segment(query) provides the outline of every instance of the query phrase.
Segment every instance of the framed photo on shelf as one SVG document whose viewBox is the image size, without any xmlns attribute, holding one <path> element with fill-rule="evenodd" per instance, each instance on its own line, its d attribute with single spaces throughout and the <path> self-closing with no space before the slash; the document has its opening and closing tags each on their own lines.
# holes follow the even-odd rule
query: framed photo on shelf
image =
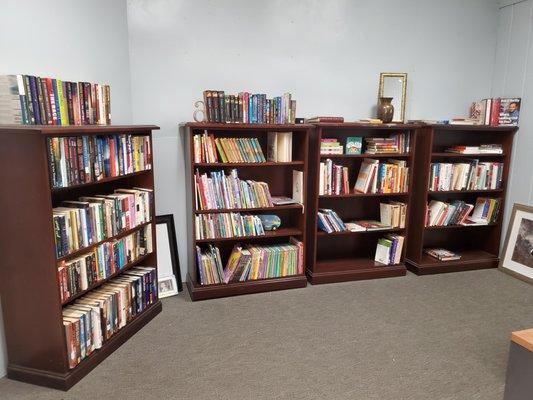
<svg viewBox="0 0 533 400">
<path fill-rule="evenodd" d="M 499 265 L 500 269 L 522 280 L 533 283 L 533 206 L 529 206 L 520 204 L 514 204 L 512 213 L 507 232 L 504 248 L 504 252 Z"/>
<path fill-rule="evenodd" d="M 174 221 L 172 213 L 164 215 L 156 216 L 156 227 L 157 249 L 159 296 L 161 298 L 173 295 L 183 290 L 179 261 Z"/>
</svg>

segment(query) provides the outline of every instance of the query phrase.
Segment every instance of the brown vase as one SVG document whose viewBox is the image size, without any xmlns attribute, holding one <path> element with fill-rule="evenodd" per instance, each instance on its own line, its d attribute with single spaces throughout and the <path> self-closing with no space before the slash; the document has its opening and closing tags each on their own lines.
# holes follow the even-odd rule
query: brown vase
<svg viewBox="0 0 533 400">
<path fill-rule="evenodd" d="M 391 97 L 380 97 L 378 102 L 377 113 L 377 117 L 384 123 L 389 123 L 392 121 L 394 113 L 394 107 L 391 103 L 393 98 Z"/>
</svg>

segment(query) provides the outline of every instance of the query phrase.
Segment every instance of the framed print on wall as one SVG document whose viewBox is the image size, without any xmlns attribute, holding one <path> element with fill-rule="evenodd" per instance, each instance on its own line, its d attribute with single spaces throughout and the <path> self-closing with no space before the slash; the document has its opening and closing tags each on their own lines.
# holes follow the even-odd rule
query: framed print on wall
<svg viewBox="0 0 533 400">
<path fill-rule="evenodd" d="M 157 259 L 158 263 L 158 273 L 159 295 L 160 298 L 171 296 L 183 290 L 179 261 L 174 221 L 172 213 L 164 215 L 156 216 Z M 169 285 L 173 287 L 171 289 Z"/>
<path fill-rule="evenodd" d="M 500 261 L 499 268 L 504 271 L 522 280 L 533 283 L 533 207 L 520 204 L 514 204 L 512 213 L 507 232 L 503 256 Z"/>
</svg>

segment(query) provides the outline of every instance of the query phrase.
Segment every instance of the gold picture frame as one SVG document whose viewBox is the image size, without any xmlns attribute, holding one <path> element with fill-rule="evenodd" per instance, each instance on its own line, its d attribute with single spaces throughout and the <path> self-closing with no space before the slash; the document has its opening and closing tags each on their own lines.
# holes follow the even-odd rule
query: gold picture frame
<svg viewBox="0 0 533 400">
<path fill-rule="evenodd" d="M 384 72 L 380 74 L 378 94 L 378 102 L 380 97 L 393 97 L 392 103 L 394 107 L 394 113 L 392 122 L 397 123 L 403 123 L 405 119 L 406 89 L 407 91 L 407 73 Z M 398 100 L 398 93 L 400 97 Z"/>
</svg>

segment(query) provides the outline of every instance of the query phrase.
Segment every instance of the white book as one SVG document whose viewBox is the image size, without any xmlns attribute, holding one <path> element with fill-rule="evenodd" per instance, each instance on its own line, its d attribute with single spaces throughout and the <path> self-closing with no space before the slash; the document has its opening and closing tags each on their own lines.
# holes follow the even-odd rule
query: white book
<svg viewBox="0 0 533 400">
<path fill-rule="evenodd" d="M 293 189 L 292 198 L 299 203 L 302 204 L 304 203 L 303 186 L 303 171 L 293 170 Z"/>
</svg>

